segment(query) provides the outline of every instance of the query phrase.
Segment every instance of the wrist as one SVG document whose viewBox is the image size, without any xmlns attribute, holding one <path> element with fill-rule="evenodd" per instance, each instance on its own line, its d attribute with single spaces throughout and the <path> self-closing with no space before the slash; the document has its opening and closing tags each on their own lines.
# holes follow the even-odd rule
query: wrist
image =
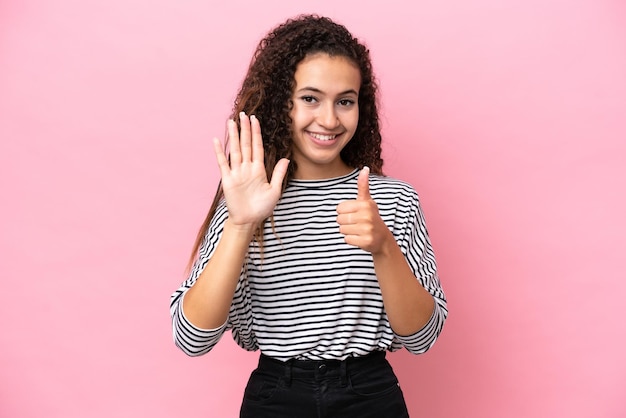
<svg viewBox="0 0 626 418">
<path fill-rule="evenodd" d="M 232 233 L 241 236 L 246 237 L 250 239 L 253 237 L 258 227 L 258 223 L 238 223 L 234 222 L 230 219 L 226 219 L 224 226 L 225 233 L 227 230 Z"/>
<path fill-rule="evenodd" d="M 374 257 L 380 258 L 387 257 L 391 257 L 395 252 L 399 250 L 398 245 L 391 231 L 387 231 L 382 242 L 375 251 L 371 252 Z"/>
</svg>

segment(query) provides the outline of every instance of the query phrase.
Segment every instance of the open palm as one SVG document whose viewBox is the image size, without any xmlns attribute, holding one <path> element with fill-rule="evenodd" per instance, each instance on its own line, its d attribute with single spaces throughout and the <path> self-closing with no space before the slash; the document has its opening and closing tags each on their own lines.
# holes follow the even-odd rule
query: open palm
<svg viewBox="0 0 626 418">
<path fill-rule="evenodd" d="M 289 161 L 283 158 L 275 165 L 270 182 L 268 181 L 264 163 L 264 152 L 260 125 L 258 119 L 253 116 L 249 117 L 242 112 L 240 116 L 240 122 L 241 128 L 239 133 L 236 123 L 232 120 L 228 120 L 228 132 L 230 147 L 230 162 L 225 154 L 219 139 L 214 139 L 214 148 L 221 175 L 224 194 L 229 213 L 229 219 L 233 224 L 244 225 L 257 225 L 271 215 L 280 197 L 282 183 L 287 171 Z"/>
</svg>

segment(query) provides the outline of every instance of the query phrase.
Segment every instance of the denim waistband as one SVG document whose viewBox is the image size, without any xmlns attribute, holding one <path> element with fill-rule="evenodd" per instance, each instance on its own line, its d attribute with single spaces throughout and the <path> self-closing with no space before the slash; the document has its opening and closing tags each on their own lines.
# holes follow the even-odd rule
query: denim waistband
<svg viewBox="0 0 626 418">
<path fill-rule="evenodd" d="M 259 359 L 258 369 L 275 374 L 280 374 L 286 377 L 287 382 L 291 381 L 292 377 L 305 378 L 311 378 L 315 379 L 320 378 L 336 376 L 341 378 L 343 383 L 349 373 L 359 369 L 371 367 L 376 367 L 386 362 L 386 351 L 375 351 L 363 356 L 351 357 L 344 360 L 300 360 L 292 359 L 284 362 L 262 354 Z"/>
<path fill-rule="evenodd" d="M 271 365 L 291 366 L 289 367 L 305 370 L 313 370 L 318 369 L 322 365 L 329 368 L 340 368 L 342 364 L 358 366 L 359 364 L 384 360 L 386 356 L 386 351 L 375 351 L 363 356 L 349 357 L 344 360 L 304 360 L 292 359 L 284 362 L 265 355 L 261 354 L 259 361 L 259 366 L 273 364 Z"/>
</svg>

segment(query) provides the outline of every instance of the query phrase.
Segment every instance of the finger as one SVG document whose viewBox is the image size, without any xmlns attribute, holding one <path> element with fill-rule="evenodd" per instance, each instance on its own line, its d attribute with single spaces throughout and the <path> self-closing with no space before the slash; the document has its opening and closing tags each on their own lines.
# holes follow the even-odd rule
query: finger
<svg viewBox="0 0 626 418">
<path fill-rule="evenodd" d="M 251 115 L 250 120 L 252 139 L 252 160 L 257 162 L 264 163 L 264 150 L 261 131 L 260 123 L 255 115 Z"/>
<path fill-rule="evenodd" d="M 359 205 L 357 201 L 353 200 L 345 200 L 347 201 L 340 202 L 337 206 L 336 210 L 338 214 L 346 214 L 358 211 L 358 209 L 362 206 L 360 205 Z"/>
<path fill-rule="evenodd" d="M 351 213 L 340 213 L 336 218 L 336 222 L 341 226 L 350 225 L 352 224 L 352 218 Z M 343 231 L 339 231 L 342 232 L 343 234 Z"/>
<path fill-rule="evenodd" d="M 241 156 L 239 136 L 237 126 L 234 120 L 230 119 L 227 122 L 227 127 L 229 148 L 229 153 L 230 161 L 231 165 L 239 165 L 241 162 Z"/>
<path fill-rule="evenodd" d="M 241 158 L 242 162 L 247 162 L 251 161 L 252 150 L 251 146 L 251 135 L 250 118 L 242 111 L 239 116 L 240 124 L 240 142 Z"/>
<path fill-rule="evenodd" d="M 284 159 L 279 160 L 275 166 L 272 175 L 270 183 L 271 187 L 276 190 L 282 190 L 282 184 L 287 172 L 288 166 L 290 162 L 288 159 L 282 158 Z"/>
<path fill-rule="evenodd" d="M 221 144 L 220 140 L 217 138 L 213 138 L 214 151 L 222 178 L 228 173 L 230 169 L 229 164 Z"/>
<path fill-rule="evenodd" d="M 369 190 L 369 171 L 370 173 L 369 167 L 365 166 L 360 172 L 358 178 L 358 183 L 357 200 L 370 200 L 371 198 Z"/>
</svg>

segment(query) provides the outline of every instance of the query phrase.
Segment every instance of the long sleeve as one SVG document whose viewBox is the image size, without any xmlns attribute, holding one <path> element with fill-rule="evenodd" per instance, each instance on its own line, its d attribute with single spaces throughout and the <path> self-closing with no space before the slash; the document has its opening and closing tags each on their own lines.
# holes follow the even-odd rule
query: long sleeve
<svg viewBox="0 0 626 418">
<path fill-rule="evenodd" d="M 182 284 L 171 296 L 170 310 L 174 343 L 187 355 L 196 356 L 209 352 L 217 343 L 227 328 L 227 322 L 217 329 L 202 329 L 195 326 L 185 317 L 183 307 L 183 298 L 186 291 L 191 288 L 202 272 L 218 244 L 227 215 L 226 206 L 222 203 L 218 208 L 201 245 L 198 256 L 187 279 Z"/>
<path fill-rule="evenodd" d="M 421 354 L 431 348 L 442 331 L 444 323 L 448 314 L 446 298 L 440 283 L 434 254 L 417 194 L 413 191 L 408 197 L 409 206 L 406 212 L 406 217 L 395 225 L 396 230 L 403 230 L 398 241 L 400 247 L 405 256 L 410 267 L 420 284 L 433 296 L 435 303 L 431 317 L 422 329 L 411 335 L 406 336 L 396 335 L 396 339 L 410 352 L 414 354 Z"/>
<path fill-rule="evenodd" d="M 226 323 L 220 327 L 215 329 L 202 329 L 195 326 L 188 321 L 184 314 L 182 307 L 182 293 L 179 301 L 173 305 L 172 310 L 173 337 L 176 345 L 186 354 L 190 356 L 197 356 L 205 354 L 213 348 L 221 338 L 226 329 Z"/>
</svg>

